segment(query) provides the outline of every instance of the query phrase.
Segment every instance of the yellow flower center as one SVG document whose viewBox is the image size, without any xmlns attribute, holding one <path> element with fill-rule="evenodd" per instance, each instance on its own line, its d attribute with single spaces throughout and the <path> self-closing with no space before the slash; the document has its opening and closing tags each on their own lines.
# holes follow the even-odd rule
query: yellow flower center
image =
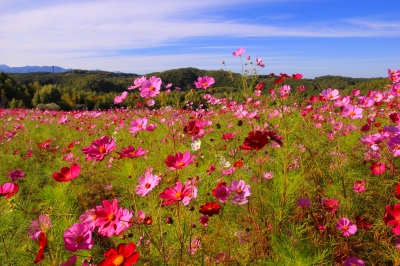
<svg viewBox="0 0 400 266">
<path fill-rule="evenodd" d="M 184 162 L 180 161 L 182 162 L 178 162 L 177 165 L 178 167 L 182 167 L 184 164 Z"/>
<path fill-rule="evenodd" d="M 237 193 L 240 194 L 243 192 L 240 188 L 238 190 L 237 188 Z"/>
<path fill-rule="evenodd" d="M 176 198 L 180 198 L 182 195 L 182 193 L 180 192 L 176 192 L 175 195 Z"/>
<path fill-rule="evenodd" d="M 149 90 L 150 89 L 152 91 L 156 90 L 155 89 L 155 87 L 154 86 L 150 86 Z"/>
<path fill-rule="evenodd" d="M 113 261 L 113 264 L 116 266 L 117 266 L 121 265 L 124 261 L 124 257 L 121 255 L 117 256 Z"/>
<path fill-rule="evenodd" d="M 206 87 L 208 84 L 207 82 L 203 82 L 202 85 L 202 86 Z"/>
</svg>

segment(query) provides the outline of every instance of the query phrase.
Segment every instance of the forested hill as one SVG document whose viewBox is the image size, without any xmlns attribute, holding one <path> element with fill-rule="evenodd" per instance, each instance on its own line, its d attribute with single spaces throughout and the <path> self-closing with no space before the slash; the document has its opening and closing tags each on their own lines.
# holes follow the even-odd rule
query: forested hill
<svg viewBox="0 0 400 266">
<path fill-rule="evenodd" d="M 59 108 L 67 110 L 86 108 L 91 109 L 106 109 L 114 106 L 113 101 L 114 97 L 127 89 L 139 75 L 98 71 L 74 70 L 63 73 L 46 73 L 42 72 L 11 74 L 0 72 L 0 107 L 5 108 L 11 107 L 44 108 Z M 228 91 L 231 96 L 236 94 L 242 75 L 222 70 L 202 70 L 195 68 L 181 68 L 162 72 L 148 73 L 147 78 L 154 75 L 161 78 L 164 86 L 172 82 L 171 94 L 176 94 L 181 101 L 185 100 L 184 94 L 193 87 L 198 77 L 207 75 L 215 78 L 216 82 L 209 91 L 216 97 L 224 97 Z M 343 94 L 347 94 L 356 87 L 364 92 L 371 90 L 384 90 L 385 85 L 390 81 L 386 78 L 355 78 L 336 76 L 323 76 L 312 79 L 303 79 L 297 80 L 289 78 L 279 85 L 272 83 L 277 77 L 264 76 L 260 75 L 256 82 L 264 82 L 265 90 L 285 84 L 295 89 L 302 85 L 308 89 L 304 92 L 304 96 L 317 95 L 324 89 L 331 88 L 339 89 Z M 125 105 L 139 104 L 141 100 L 137 92 L 131 91 Z M 180 87 L 180 91 L 175 91 L 175 87 Z"/>
</svg>

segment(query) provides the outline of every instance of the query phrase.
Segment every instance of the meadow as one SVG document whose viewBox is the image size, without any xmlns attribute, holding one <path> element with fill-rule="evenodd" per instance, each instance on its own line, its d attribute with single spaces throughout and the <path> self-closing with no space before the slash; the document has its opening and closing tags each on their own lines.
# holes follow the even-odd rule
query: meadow
<svg viewBox="0 0 400 266">
<path fill-rule="evenodd" d="M 319 94 L 304 98 L 305 87 L 292 88 L 284 83 L 288 79 L 301 80 L 302 74 L 282 74 L 274 82 L 275 88 L 266 88 L 254 79 L 265 64 L 257 57 L 253 64 L 242 48 L 233 53 L 243 65 L 240 101 L 227 97 L 218 99 L 206 92 L 216 82 L 211 76 L 200 77 L 193 85 L 194 91 L 203 91 L 200 100 L 188 92 L 184 107 L 163 105 L 163 95 L 174 92 L 156 76 L 137 78 L 129 88 L 114 100 L 115 108 L 108 110 L 59 111 L 27 109 L 0 109 L 0 196 L 1 227 L 0 254 L 1 265 L 231 265 L 400 265 L 400 185 L 398 177 L 400 146 L 400 70 L 388 70 L 388 86 L 365 92 L 355 90 L 344 96 L 336 88 L 324 88 Z M 139 90 L 144 104 L 130 108 L 117 107 L 132 90 Z"/>
</svg>

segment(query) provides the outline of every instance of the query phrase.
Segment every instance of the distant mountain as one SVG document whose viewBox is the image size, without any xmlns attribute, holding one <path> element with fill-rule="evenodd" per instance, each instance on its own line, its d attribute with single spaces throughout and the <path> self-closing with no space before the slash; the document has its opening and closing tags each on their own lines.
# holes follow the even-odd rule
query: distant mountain
<svg viewBox="0 0 400 266">
<path fill-rule="evenodd" d="M 10 67 L 4 64 L 0 64 L 0 72 L 9 73 L 22 73 L 41 72 L 53 72 L 53 67 L 54 67 L 54 72 L 56 73 L 60 73 L 67 72 L 72 70 L 74 69 L 65 69 L 61 67 L 57 66 L 32 66 L 16 67 Z"/>
</svg>

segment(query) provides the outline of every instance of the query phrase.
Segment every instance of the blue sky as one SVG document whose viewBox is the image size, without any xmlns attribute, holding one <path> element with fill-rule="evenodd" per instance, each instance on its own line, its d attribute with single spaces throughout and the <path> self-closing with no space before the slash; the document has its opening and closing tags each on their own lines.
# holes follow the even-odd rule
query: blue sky
<svg viewBox="0 0 400 266">
<path fill-rule="evenodd" d="M 238 48 L 243 46 L 254 61 L 259 56 L 267 67 L 258 70 L 260 74 L 279 73 L 302 73 L 306 79 L 326 75 L 338 75 L 352 77 L 387 77 L 387 68 L 400 69 L 400 7 L 397 0 L 376 1 L 342 0 L 148 0 L 69 0 L 0 0 L 0 63 L 13 67 L 31 65 L 55 65 L 67 68 L 114 71 L 142 74 L 184 67 L 191 67 L 214 70 L 224 68 L 221 62 L 225 60 L 227 69 L 237 72 L 241 71 L 241 60 L 231 54 Z"/>
</svg>

